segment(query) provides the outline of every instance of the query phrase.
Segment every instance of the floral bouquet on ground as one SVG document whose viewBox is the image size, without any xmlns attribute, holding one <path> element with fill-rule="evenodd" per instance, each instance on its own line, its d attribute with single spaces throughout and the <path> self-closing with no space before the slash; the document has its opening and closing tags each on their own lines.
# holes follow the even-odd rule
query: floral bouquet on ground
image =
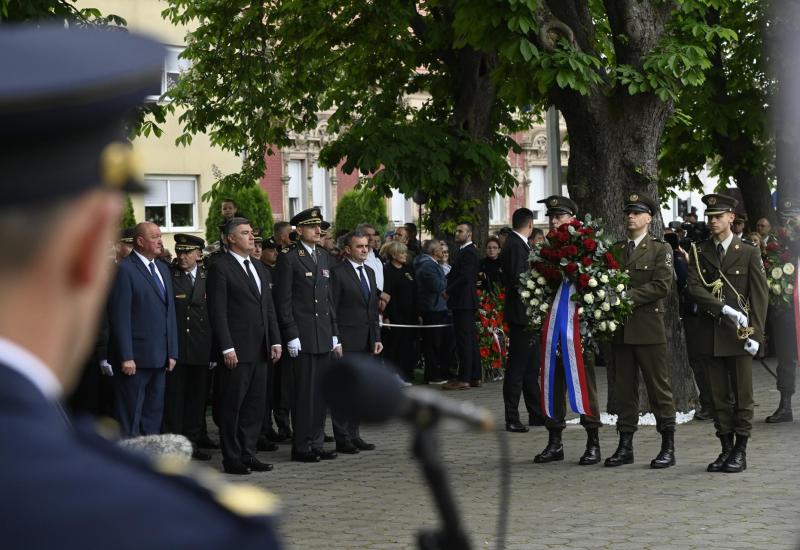
<svg viewBox="0 0 800 550">
<path fill-rule="evenodd" d="M 505 297 L 504 292 L 499 285 L 495 285 L 495 293 L 478 290 L 479 307 L 476 324 L 479 340 L 479 350 L 481 362 L 482 377 L 484 381 L 496 380 L 502 377 L 507 353 L 507 338 L 508 328 L 504 321 L 503 305 Z"/>
<path fill-rule="evenodd" d="M 527 312 L 533 330 L 542 331 L 551 315 L 551 310 L 566 300 L 577 303 L 577 322 L 582 340 L 610 340 L 632 310 L 633 304 L 625 291 L 630 279 L 628 274 L 619 269 L 619 260 L 598 222 L 587 215 L 583 221 L 575 219 L 549 232 L 544 243 L 532 251 L 529 258 L 531 267 L 529 271 L 521 275 L 522 287 L 520 293 L 523 301 L 527 306 Z"/>
<path fill-rule="evenodd" d="M 767 244 L 763 260 L 770 293 L 770 305 L 780 307 L 788 307 L 793 306 L 795 289 L 797 285 L 797 254 L 792 251 L 792 244 L 800 243 L 800 227 L 793 219 L 787 225 L 779 228 L 774 238 Z"/>
</svg>

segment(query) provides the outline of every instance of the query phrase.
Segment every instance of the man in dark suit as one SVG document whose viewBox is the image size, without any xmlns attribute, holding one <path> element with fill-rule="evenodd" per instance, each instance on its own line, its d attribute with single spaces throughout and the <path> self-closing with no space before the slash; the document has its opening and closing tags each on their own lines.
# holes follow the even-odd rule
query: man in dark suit
<svg viewBox="0 0 800 550">
<path fill-rule="evenodd" d="M 174 368 L 178 355 L 177 328 L 172 283 L 167 265 L 156 260 L 163 250 L 160 228 L 152 222 L 137 224 L 133 252 L 118 263 L 118 272 L 112 288 L 108 306 L 110 331 L 111 364 L 120 370 L 113 378 L 115 393 L 115 415 L 125 437 L 161 433 L 166 371 Z"/>
<path fill-rule="evenodd" d="M 521 393 L 528 411 L 530 425 L 544 425 L 544 420 L 541 410 L 538 377 L 540 360 L 534 335 L 529 329 L 529 320 L 526 314 L 526 307 L 520 296 L 520 275 L 528 270 L 530 249 L 528 241 L 533 230 L 533 212 L 526 208 L 520 208 L 513 213 L 512 220 L 513 230 L 508 234 L 500 255 L 500 261 L 505 289 L 504 319 L 509 325 L 510 347 L 507 362 L 503 390 L 505 408 L 506 430 L 513 432 L 527 432 L 528 428 L 520 422 L 518 407 Z"/>
<path fill-rule="evenodd" d="M 194 445 L 193 459 L 209 460 L 212 456 L 199 450 L 198 443 L 205 432 L 205 415 L 208 390 L 211 354 L 211 331 L 206 302 L 206 288 L 207 272 L 199 262 L 205 243 L 201 238 L 186 234 L 175 234 L 176 261 L 172 270 L 172 275 L 178 332 L 178 361 L 175 367 L 166 377 L 166 387 L 163 432 L 185 435 Z"/>
<path fill-rule="evenodd" d="M 0 143 L 0 156 L 5 184 L 0 187 L 0 287 L 0 501 L 0 538 L 4 548 L 87 548 L 112 546 L 117 549 L 222 548 L 273 549 L 279 547 L 269 521 L 271 497 L 257 488 L 229 484 L 212 472 L 195 473 L 171 460 L 147 458 L 127 451 L 102 436 L 92 420 L 79 418 L 70 424 L 57 401 L 72 390 L 95 339 L 100 310 L 103 306 L 114 267 L 108 256 L 108 243 L 113 242 L 124 203 L 123 192 L 142 192 L 142 180 L 136 177 L 123 119 L 161 80 L 165 48 L 129 33 L 105 32 L 40 22 L 0 30 L 0 52 L 13 52 L 13 56 L 0 54 Z M 47 136 L 47 162 L 39 162 L 42 136 Z M 114 378 L 125 376 L 115 366 Z M 33 232 L 29 220 L 36 220 Z"/>
<path fill-rule="evenodd" d="M 446 390 L 457 390 L 480 386 L 482 377 L 477 333 L 475 323 L 475 315 L 478 308 L 477 287 L 479 264 L 477 249 L 472 242 L 472 225 L 466 222 L 458 224 L 455 233 L 455 243 L 459 248 L 451 270 L 447 276 L 446 294 L 448 307 L 452 313 L 454 334 L 459 362 L 459 375 L 456 381 L 449 382 L 442 387 Z"/>
<path fill-rule="evenodd" d="M 322 219 L 319 208 L 310 208 L 299 213 L 292 218 L 291 222 L 297 229 L 299 241 L 294 247 L 283 250 L 278 260 L 275 292 L 279 322 L 291 361 L 294 380 L 294 405 L 292 410 L 294 429 L 292 460 L 310 463 L 337 458 L 337 452 L 323 450 L 326 409 L 321 394 L 320 381 L 332 351 L 341 356 L 342 347 L 339 343 L 334 310 L 330 298 L 331 256 L 319 246 Z"/>
<path fill-rule="evenodd" d="M 331 294 L 336 316 L 343 356 L 361 356 L 380 355 L 382 347 L 378 313 L 379 292 L 374 271 L 364 263 L 367 258 L 369 250 L 369 238 L 366 234 L 357 231 L 346 234 L 343 239 L 346 259 L 331 268 Z M 354 454 L 362 450 L 373 450 L 375 446 L 364 441 L 360 436 L 358 420 L 339 417 L 333 414 L 334 435 L 338 452 Z"/>
<path fill-rule="evenodd" d="M 264 266 L 251 258 L 254 242 L 251 226 L 245 218 L 234 217 L 225 224 L 225 236 L 227 252 L 210 266 L 207 283 L 208 305 L 214 344 L 213 351 L 218 357 L 220 371 L 219 422 L 224 472 L 241 475 L 256 471 L 271 471 L 273 466 L 256 459 L 256 446 L 263 420 L 266 396 L 267 362 L 280 360 L 282 348 L 272 296 L 270 275 Z"/>
</svg>

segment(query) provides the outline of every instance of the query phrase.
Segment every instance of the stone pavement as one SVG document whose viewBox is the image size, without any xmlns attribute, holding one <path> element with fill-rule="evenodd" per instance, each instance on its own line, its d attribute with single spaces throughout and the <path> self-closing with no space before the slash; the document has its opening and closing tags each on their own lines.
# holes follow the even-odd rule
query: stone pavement
<svg viewBox="0 0 800 550">
<path fill-rule="evenodd" d="M 676 434 L 677 466 L 662 471 L 650 470 L 649 462 L 659 450 L 660 438 L 653 427 L 641 427 L 634 438 L 635 464 L 616 468 L 576 465 L 585 443 L 585 431 L 572 424 L 564 431 L 565 461 L 538 466 L 531 459 L 546 445 L 546 429 L 539 427 L 526 434 L 509 434 L 512 465 L 512 497 L 510 509 L 501 512 L 509 515 L 507 549 L 716 549 L 749 548 L 762 550 L 800 548 L 800 443 L 800 423 L 769 425 L 763 421 L 779 401 L 773 378 L 758 364 L 753 367 L 757 403 L 753 436 L 748 451 L 748 470 L 741 474 L 706 473 L 705 467 L 720 450 L 710 422 L 692 422 L 680 425 Z M 410 453 L 410 432 L 406 426 L 394 423 L 361 428 L 364 439 L 377 445 L 378 450 L 315 464 L 289 463 L 289 447 L 285 445 L 276 453 L 260 453 L 259 458 L 275 463 L 275 471 L 230 480 L 256 483 L 277 494 L 284 504 L 280 530 L 287 547 L 299 549 L 414 549 L 417 529 L 437 526 L 439 522 L 417 465 Z M 476 549 L 497 547 L 494 537 L 498 508 L 498 448 L 495 434 L 476 434 L 448 424 L 441 434 L 442 452 L 463 517 Z M 471 400 L 486 407 L 502 420 L 502 383 L 490 383 L 479 389 L 444 393 L 449 397 Z M 613 426 L 600 430 L 603 458 L 612 454 L 618 442 Z M 601 404 L 606 400 L 605 369 L 598 370 Z M 211 465 L 219 467 L 219 455 Z"/>
</svg>

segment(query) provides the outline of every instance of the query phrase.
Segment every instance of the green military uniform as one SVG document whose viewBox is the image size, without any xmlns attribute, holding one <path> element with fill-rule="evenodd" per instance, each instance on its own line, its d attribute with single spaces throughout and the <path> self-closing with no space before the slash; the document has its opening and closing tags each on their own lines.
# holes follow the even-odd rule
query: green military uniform
<svg viewBox="0 0 800 550">
<path fill-rule="evenodd" d="M 733 235 L 721 261 L 719 255 L 718 244 L 713 238 L 700 243 L 691 250 L 687 292 L 698 305 L 701 321 L 698 325 L 698 340 L 704 343 L 702 353 L 708 356 L 707 375 L 712 394 L 716 432 L 723 444 L 723 453 L 717 461 L 709 466 L 709 471 L 718 471 L 727 460 L 726 449 L 729 454 L 734 432 L 742 439 L 736 445 L 741 447 L 742 462 L 747 439 L 751 433 L 753 413 L 752 357 L 745 349 L 745 340 L 739 338 L 736 324 L 722 312 L 725 306 L 744 313 L 742 303 L 749 308 L 748 323 L 753 331 L 749 338 L 763 345 L 765 320 L 768 302 L 768 287 L 759 248 Z M 713 216 L 733 210 L 737 200 L 719 195 L 708 195 L 702 199 L 708 206 L 706 215 Z M 720 289 L 716 292 L 710 286 L 716 283 Z M 730 404 L 731 393 L 736 400 Z"/>
</svg>

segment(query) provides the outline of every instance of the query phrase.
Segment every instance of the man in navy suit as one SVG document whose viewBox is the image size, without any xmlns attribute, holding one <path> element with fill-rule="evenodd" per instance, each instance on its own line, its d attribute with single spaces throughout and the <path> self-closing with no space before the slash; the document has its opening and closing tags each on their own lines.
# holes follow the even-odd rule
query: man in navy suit
<svg viewBox="0 0 800 550">
<path fill-rule="evenodd" d="M 160 228 L 149 221 L 136 225 L 133 252 L 119 263 L 119 270 L 113 285 L 109 302 L 109 320 L 111 332 L 112 365 L 119 367 L 120 375 L 114 376 L 115 414 L 125 437 L 160 433 L 164 406 L 165 372 L 174 368 L 178 354 L 178 343 L 173 290 L 168 265 L 156 260 L 163 250 Z"/>
</svg>

